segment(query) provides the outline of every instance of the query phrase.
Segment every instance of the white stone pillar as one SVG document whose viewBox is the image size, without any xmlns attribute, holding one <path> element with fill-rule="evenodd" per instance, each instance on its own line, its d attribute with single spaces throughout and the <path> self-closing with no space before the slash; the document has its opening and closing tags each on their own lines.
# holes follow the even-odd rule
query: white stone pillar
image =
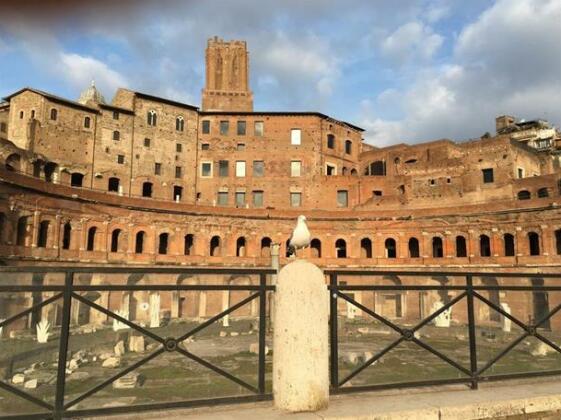
<svg viewBox="0 0 561 420">
<path fill-rule="evenodd" d="M 275 320 L 273 362 L 273 391 L 275 407 L 292 412 L 316 411 L 327 407 L 329 398 L 328 345 L 328 294 L 322 271 L 316 266 L 304 260 L 297 260 L 287 265 L 280 271 L 276 287 L 274 316 Z"/>
</svg>

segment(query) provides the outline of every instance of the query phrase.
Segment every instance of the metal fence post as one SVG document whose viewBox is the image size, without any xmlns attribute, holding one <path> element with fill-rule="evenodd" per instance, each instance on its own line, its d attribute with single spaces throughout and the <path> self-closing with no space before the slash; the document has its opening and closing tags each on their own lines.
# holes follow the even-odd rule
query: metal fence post
<svg viewBox="0 0 561 420">
<path fill-rule="evenodd" d="M 473 282 L 472 275 L 468 274 L 466 277 L 468 321 L 470 356 L 471 387 L 474 390 L 478 389 L 477 366 L 477 356 L 476 337 L 473 294 Z"/>
<path fill-rule="evenodd" d="M 259 394 L 265 394 L 265 373 L 266 329 L 266 274 L 260 274 L 259 304 L 259 358 L 258 381 Z"/>
<path fill-rule="evenodd" d="M 73 272 L 70 271 L 65 273 L 65 286 L 63 294 L 63 308 L 62 319 L 59 348 L 56 393 L 54 419 L 59 420 L 63 418 L 64 408 L 66 369 L 70 324 L 71 304 L 71 298 L 73 282 Z"/>
<path fill-rule="evenodd" d="M 337 274 L 330 274 L 330 291 L 329 289 L 330 302 L 330 373 L 331 385 L 333 389 L 337 389 L 339 380 L 338 377 L 338 332 L 337 309 Z"/>
</svg>

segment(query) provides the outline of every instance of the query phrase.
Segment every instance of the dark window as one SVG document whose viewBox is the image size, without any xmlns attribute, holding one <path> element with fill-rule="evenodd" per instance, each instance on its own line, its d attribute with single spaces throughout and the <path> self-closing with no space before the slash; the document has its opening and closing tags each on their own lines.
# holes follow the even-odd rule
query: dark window
<svg viewBox="0 0 561 420">
<path fill-rule="evenodd" d="M 264 237 L 261 241 L 261 257 L 270 257 L 271 253 L 272 240 L 268 237 Z"/>
<path fill-rule="evenodd" d="M 373 196 L 376 197 L 382 196 L 383 194 L 383 192 L 379 190 L 374 190 L 373 192 Z"/>
<path fill-rule="evenodd" d="M 41 248 L 45 248 L 47 245 L 50 221 L 41 221 L 39 225 L 38 237 L 37 242 L 37 247 Z"/>
<path fill-rule="evenodd" d="M 113 131 L 113 140 L 115 141 L 119 141 L 120 139 L 120 132 L 118 131 Z"/>
<path fill-rule="evenodd" d="M 385 176 L 386 174 L 386 166 L 385 161 L 375 161 L 370 164 L 367 171 L 367 175 L 378 176 Z"/>
<path fill-rule="evenodd" d="M 219 176 L 222 177 L 228 177 L 229 173 L 229 161 L 225 160 L 220 160 L 219 163 Z"/>
<path fill-rule="evenodd" d="M 173 199 L 176 201 L 181 201 L 183 189 L 183 187 L 179 186 L 174 186 L 173 189 Z"/>
<path fill-rule="evenodd" d="M 31 110 L 31 119 L 34 119 L 35 117 L 35 110 Z"/>
<path fill-rule="evenodd" d="M 368 238 L 363 238 L 360 243 L 361 249 L 361 258 L 372 258 L 372 241 Z"/>
<path fill-rule="evenodd" d="M 253 177 L 263 177 L 264 175 L 264 161 L 253 161 Z"/>
<path fill-rule="evenodd" d="M 149 138 L 145 138 L 144 141 L 144 146 L 148 148 L 150 147 L 151 143 L 151 139 Z"/>
<path fill-rule="evenodd" d="M 209 162 L 202 162 L 201 165 L 201 176 L 204 177 L 211 177 L 212 175 L 212 164 Z"/>
<path fill-rule="evenodd" d="M 311 253 L 312 258 L 321 258 L 322 255 L 321 242 L 320 240 L 316 238 L 311 241 L 310 246 L 312 253 Z"/>
<path fill-rule="evenodd" d="M 521 190 L 523 191 L 519 191 L 517 195 L 518 200 L 526 200 L 531 199 L 531 194 L 530 192 L 526 190 Z"/>
<path fill-rule="evenodd" d="M 68 222 L 64 224 L 63 230 L 62 249 L 66 250 L 70 249 L 71 241 L 71 235 L 72 229 L 71 224 Z"/>
<path fill-rule="evenodd" d="M 480 253 L 481 257 L 490 257 L 491 255 L 491 251 L 490 238 L 486 235 L 481 235 L 480 238 Z"/>
<path fill-rule="evenodd" d="M 201 150 L 210 150 L 210 144 L 206 143 L 202 143 L 204 144 L 201 144 Z"/>
<path fill-rule="evenodd" d="M 465 237 L 460 235 L 456 237 L 456 257 L 467 257 L 467 250 L 466 241 Z"/>
<path fill-rule="evenodd" d="M 144 182 L 142 188 L 142 196 L 145 197 L 152 197 L 153 188 L 153 184 L 150 182 Z"/>
<path fill-rule="evenodd" d="M 348 154 L 352 154 L 352 141 L 348 140 L 346 140 L 345 145 L 345 153 Z"/>
<path fill-rule="evenodd" d="M 433 253 L 433 258 L 442 258 L 443 256 L 443 242 L 441 238 L 439 237 L 433 237 L 432 241 Z"/>
<path fill-rule="evenodd" d="M 238 257 L 242 257 L 246 256 L 246 239 L 243 237 L 239 237 L 236 242 L 236 256 Z"/>
<path fill-rule="evenodd" d="M 482 169 L 483 183 L 493 183 L 494 181 L 494 177 L 493 170 L 492 168 L 488 168 L 486 169 Z"/>
<path fill-rule="evenodd" d="M 221 240 L 219 236 L 215 236 L 211 238 L 210 245 L 210 256 L 220 256 L 221 254 Z"/>
<path fill-rule="evenodd" d="M 503 238 L 504 242 L 504 255 L 507 256 L 515 256 L 515 247 L 514 236 L 511 234 L 506 233 L 508 234 L 504 234 Z"/>
<path fill-rule="evenodd" d="M 90 227 L 88 231 L 87 240 L 87 251 L 94 251 L 95 249 L 95 241 L 97 229 L 96 227 Z"/>
<path fill-rule="evenodd" d="M 26 244 L 27 232 L 28 221 L 28 217 L 27 216 L 23 216 L 18 219 L 17 229 L 16 244 L 18 246 L 25 246 Z"/>
<path fill-rule="evenodd" d="M 420 256 L 419 242 L 418 239 L 413 237 L 414 238 L 410 238 L 408 243 L 409 255 L 410 258 L 419 258 Z"/>
<path fill-rule="evenodd" d="M 397 253 L 396 242 L 393 238 L 387 238 L 385 242 L 386 258 L 395 258 L 397 257 Z"/>
<path fill-rule="evenodd" d="M 327 147 L 330 149 L 334 149 L 335 147 L 335 136 L 332 134 L 328 134 L 327 137 Z"/>
<path fill-rule="evenodd" d="M 23 119 L 24 117 L 24 111 L 20 111 L 19 116 L 20 119 Z"/>
<path fill-rule="evenodd" d="M 237 151 L 245 151 L 245 144 L 243 143 L 238 143 L 237 146 Z"/>
<path fill-rule="evenodd" d="M 161 175 L 161 163 L 155 163 L 155 167 L 154 171 L 155 175 Z"/>
<path fill-rule="evenodd" d="M 118 155 L 117 158 L 117 163 L 120 164 L 124 164 L 125 160 L 125 156 L 123 155 Z"/>
<path fill-rule="evenodd" d="M 326 166 L 326 175 L 328 176 L 332 176 L 336 175 L 336 167 L 332 165 L 328 164 Z"/>
<path fill-rule="evenodd" d="M 136 254 L 140 254 L 143 253 L 143 247 L 144 243 L 145 233 L 144 231 L 140 231 L 136 234 L 135 243 L 135 252 Z"/>
<path fill-rule="evenodd" d="M 117 111 L 113 111 L 113 118 L 114 120 L 118 120 L 119 118 L 119 112 Z"/>
<path fill-rule="evenodd" d="M 346 241 L 342 239 L 338 239 L 335 244 L 336 252 L 336 257 L 339 258 L 347 258 L 347 254 Z"/>
<path fill-rule="evenodd" d="M 181 178 L 182 176 L 182 167 L 180 166 L 176 166 L 175 169 L 175 178 Z"/>
<path fill-rule="evenodd" d="M 208 120 L 203 120 L 202 123 L 202 134 L 210 134 L 210 121 Z"/>
<path fill-rule="evenodd" d="M 153 110 L 151 110 L 147 112 L 147 124 L 150 126 L 156 126 L 157 124 L 157 115 L 155 111 Z"/>
<path fill-rule="evenodd" d="M 84 119 L 84 128 L 90 128 L 91 122 L 91 118 L 87 116 Z"/>
<path fill-rule="evenodd" d="M 55 108 L 51 109 L 50 114 L 50 119 L 54 121 L 56 121 L 58 116 L 58 112 Z"/>
<path fill-rule="evenodd" d="M 76 172 L 71 174 L 71 186 L 76 187 L 82 187 L 84 175 Z"/>
<path fill-rule="evenodd" d="M 220 121 L 220 135 L 228 135 L 229 127 L 229 121 Z"/>
<path fill-rule="evenodd" d="M 540 255 L 540 247 L 539 236 L 537 233 L 533 232 L 529 232 L 528 235 L 528 239 L 530 255 L 532 256 L 536 256 Z"/>
<path fill-rule="evenodd" d="M 549 192 L 547 187 L 542 188 L 538 189 L 537 196 L 540 198 L 544 198 L 549 197 Z"/>
<path fill-rule="evenodd" d="M 184 238 L 184 255 L 192 255 L 194 248 L 194 238 L 193 234 L 186 234 Z"/>
<path fill-rule="evenodd" d="M 184 130 L 184 126 L 185 122 L 183 117 L 180 116 L 176 118 L 176 131 L 183 132 Z"/>
<path fill-rule="evenodd" d="M 108 181 L 108 191 L 113 192 L 119 192 L 120 181 L 119 178 L 114 177 L 110 177 Z"/>
<path fill-rule="evenodd" d="M 237 135 L 246 135 L 246 121 L 238 121 L 237 124 Z"/>
<path fill-rule="evenodd" d="M 557 255 L 561 255 L 561 229 L 559 229 L 555 231 L 556 247 L 556 251 Z"/>
<path fill-rule="evenodd" d="M 181 143 L 177 143 L 176 146 L 176 151 L 177 153 L 181 153 L 182 151 L 182 145 Z"/>
<path fill-rule="evenodd" d="M 7 131 L 7 127 L 6 123 L 2 122 L 1 124 L 0 122 L 0 131 L 5 133 Z"/>
<path fill-rule="evenodd" d="M 168 246 L 169 234 L 167 233 L 162 233 L 159 235 L 158 252 L 161 256 L 167 254 L 168 250 Z"/>
<path fill-rule="evenodd" d="M 111 243 L 110 252 L 114 252 L 112 253 L 118 252 L 119 248 L 119 242 L 121 231 L 120 229 L 116 229 L 112 231 L 111 239 Z"/>
</svg>

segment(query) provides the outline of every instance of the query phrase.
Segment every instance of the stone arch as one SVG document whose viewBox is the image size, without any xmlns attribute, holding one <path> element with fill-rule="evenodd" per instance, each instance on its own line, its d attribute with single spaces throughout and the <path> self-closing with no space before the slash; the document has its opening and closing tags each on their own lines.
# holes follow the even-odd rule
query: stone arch
<svg viewBox="0 0 561 420">
<path fill-rule="evenodd" d="M 465 236 L 461 235 L 457 235 L 455 240 L 456 250 L 456 257 L 461 258 L 467 257 L 467 245 Z"/>
<path fill-rule="evenodd" d="M 347 258 L 347 245 L 345 240 L 341 238 L 338 238 L 335 243 L 336 257 L 339 258 Z"/>
<path fill-rule="evenodd" d="M 370 238 L 362 238 L 360 243 L 361 251 L 361 258 L 372 258 L 373 255 L 372 242 Z"/>
<path fill-rule="evenodd" d="M 261 248 L 260 246 L 261 252 L 261 257 L 270 257 L 271 255 L 272 240 L 268 237 L 265 237 L 261 239 Z"/>
<path fill-rule="evenodd" d="M 533 256 L 537 256 L 540 255 L 540 238 L 538 233 L 532 231 L 527 234 L 528 239 L 528 243 L 529 255 Z"/>
<path fill-rule="evenodd" d="M 122 243 L 122 230 L 118 228 L 115 228 L 111 233 L 111 235 L 110 252 L 115 253 L 120 251 L 120 246 Z"/>
<path fill-rule="evenodd" d="M 526 200 L 531 199 L 531 195 L 530 191 L 526 190 L 522 190 L 518 192 L 517 195 L 518 200 Z"/>
<path fill-rule="evenodd" d="M 163 232 L 159 234 L 158 239 L 158 254 L 163 255 L 167 255 L 169 250 L 169 244 L 170 234 L 167 232 Z"/>
<path fill-rule="evenodd" d="M 20 155 L 16 153 L 12 153 L 7 157 L 5 161 L 5 165 L 6 169 L 10 171 L 21 172 L 21 157 Z"/>
<path fill-rule="evenodd" d="M 397 244 L 395 239 L 391 238 L 387 238 L 385 241 L 385 257 L 388 258 L 397 258 Z"/>
<path fill-rule="evenodd" d="M 189 256 L 189 255 L 193 255 L 194 251 L 194 235 L 192 234 L 186 234 L 184 237 L 184 255 Z"/>
<path fill-rule="evenodd" d="M 51 229 L 52 229 L 50 220 L 43 220 L 39 223 L 38 227 L 37 242 L 37 247 L 40 248 L 46 248 L 48 245 L 50 239 L 50 235 Z"/>
<path fill-rule="evenodd" d="M 220 236 L 216 235 L 211 238 L 210 243 L 209 255 L 214 257 L 223 255 L 222 254 L 222 246 L 221 241 L 222 243 Z"/>
<path fill-rule="evenodd" d="M 311 257 L 314 258 L 321 258 L 322 256 L 322 247 L 321 240 L 317 238 L 313 238 L 311 242 L 310 249 L 311 247 Z"/>
<path fill-rule="evenodd" d="M 135 238 L 135 253 L 138 254 L 142 254 L 144 251 L 146 239 L 146 232 L 141 230 L 136 233 Z"/>
<path fill-rule="evenodd" d="M 17 246 L 31 246 L 31 226 L 30 221 L 32 217 L 25 215 L 19 217 L 17 222 L 16 231 L 16 238 L 15 242 Z"/>
<path fill-rule="evenodd" d="M 444 250 L 443 241 L 441 237 L 440 236 L 436 236 L 432 238 L 432 257 L 435 258 L 442 258 L 444 255 Z"/>
<path fill-rule="evenodd" d="M 491 244 L 490 237 L 484 234 L 481 234 L 479 238 L 480 246 L 480 256 L 483 257 L 490 257 L 491 255 Z"/>
<path fill-rule="evenodd" d="M 86 250 L 89 251 L 93 251 L 97 250 L 97 239 L 98 229 L 96 226 L 92 226 L 88 228 L 86 242 Z"/>
<path fill-rule="evenodd" d="M 507 256 L 515 256 L 515 240 L 514 235 L 513 235 L 509 233 L 505 233 L 503 236 L 504 251 L 504 255 Z"/>
<path fill-rule="evenodd" d="M 247 242 L 245 237 L 241 236 L 236 241 L 236 257 L 243 257 L 247 256 Z"/>
<path fill-rule="evenodd" d="M 390 319 L 403 318 L 405 314 L 405 294 L 399 290 L 383 290 L 383 291 L 374 291 L 374 300 L 375 312 L 385 317 Z M 381 276 L 381 283 L 398 286 L 402 284 L 398 276 L 394 275 Z"/>
<path fill-rule="evenodd" d="M 555 237 L 556 249 L 556 253 L 557 255 L 561 255 L 561 229 L 557 229 L 556 231 L 555 229 Z"/>
<path fill-rule="evenodd" d="M 411 237 L 408 242 L 408 246 L 409 256 L 411 258 L 419 258 L 420 256 L 420 251 L 419 242 L 417 238 L 415 237 Z"/>
<path fill-rule="evenodd" d="M 196 291 L 177 290 L 172 297 L 176 309 L 172 308 L 172 318 L 189 319 L 196 319 L 204 317 L 206 313 L 206 292 L 198 290 Z M 197 276 L 185 275 L 180 275 L 177 280 L 177 285 L 199 285 L 201 282 Z"/>
</svg>

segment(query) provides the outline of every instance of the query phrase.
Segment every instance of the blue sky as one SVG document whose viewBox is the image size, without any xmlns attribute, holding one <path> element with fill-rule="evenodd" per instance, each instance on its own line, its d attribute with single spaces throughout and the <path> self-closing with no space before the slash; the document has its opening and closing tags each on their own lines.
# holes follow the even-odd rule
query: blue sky
<svg viewBox="0 0 561 420">
<path fill-rule="evenodd" d="M 298 110 L 319 111 L 364 127 L 367 141 L 379 147 L 399 142 L 414 143 L 441 138 L 466 139 L 494 131 L 494 116 L 507 113 L 522 118 L 546 118 L 558 126 L 561 120 L 561 0 L 398 0 L 282 0 L 209 0 L 201 1 L 159 0 L 121 0 L 117 2 L 102 0 L 79 6 L 68 0 L 20 0 L 30 7 L 18 7 L 16 2 L 6 0 L 0 7 L 0 95 L 4 96 L 24 86 L 31 86 L 75 100 L 93 78 L 108 101 L 121 86 L 199 105 L 204 72 L 204 51 L 207 39 L 215 35 L 228 39 L 247 40 L 251 62 L 250 74 L 256 110 Z"/>
</svg>

